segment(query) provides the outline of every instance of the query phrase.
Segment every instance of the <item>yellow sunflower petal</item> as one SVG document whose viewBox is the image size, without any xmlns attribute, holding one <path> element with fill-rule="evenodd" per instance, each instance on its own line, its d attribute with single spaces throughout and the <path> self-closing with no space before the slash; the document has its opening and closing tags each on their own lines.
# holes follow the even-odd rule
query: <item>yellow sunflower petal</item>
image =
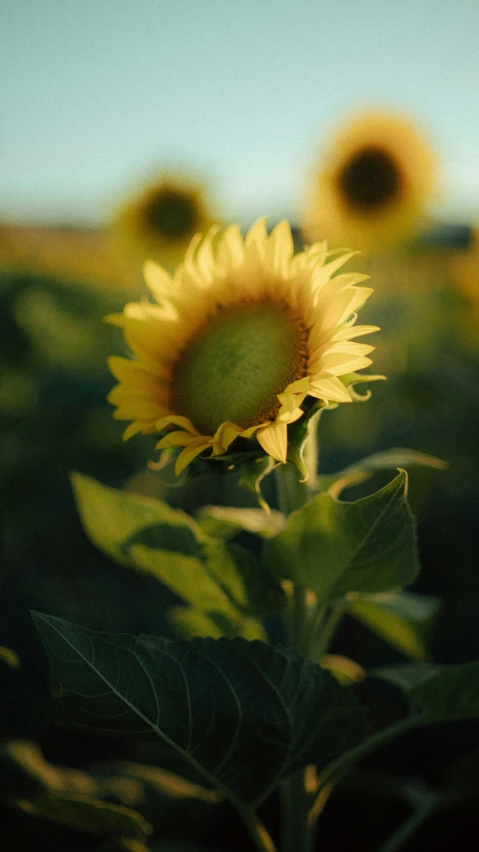
<svg viewBox="0 0 479 852">
<path fill-rule="evenodd" d="M 310 394 L 319 399 L 335 402 L 343 402 L 348 403 L 352 401 L 349 392 L 338 378 L 330 375 L 329 377 L 311 378 L 310 387 Z"/>
<path fill-rule="evenodd" d="M 187 466 L 203 451 L 208 448 L 208 442 L 203 438 L 193 438 L 190 442 L 179 455 L 175 464 L 175 471 L 176 475 L 180 475 Z"/>
<path fill-rule="evenodd" d="M 166 299 L 170 299 L 172 294 L 173 284 L 173 280 L 170 274 L 162 267 L 157 263 L 151 260 L 147 260 L 143 265 L 143 274 L 147 285 L 151 293 L 160 306 Z"/>
<path fill-rule="evenodd" d="M 123 434 L 123 441 L 127 442 L 126 441 L 137 434 L 141 433 L 144 429 L 144 424 L 138 421 L 134 421 L 128 425 Z"/>
<path fill-rule="evenodd" d="M 156 445 L 154 449 L 167 449 L 177 447 L 182 447 L 189 446 L 193 439 L 189 433 L 184 431 L 173 431 L 164 436 Z"/>
<path fill-rule="evenodd" d="M 181 415 L 170 414 L 163 417 L 156 422 L 156 428 L 159 433 L 171 425 L 175 425 L 179 427 L 192 435 L 197 436 L 200 434 L 188 418 Z"/>
<path fill-rule="evenodd" d="M 286 463 L 287 459 L 287 423 L 280 421 L 275 421 L 257 432 L 257 439 L 260 444 L 267 454 L 276 460 L 282 463 Z"/>
</svg>

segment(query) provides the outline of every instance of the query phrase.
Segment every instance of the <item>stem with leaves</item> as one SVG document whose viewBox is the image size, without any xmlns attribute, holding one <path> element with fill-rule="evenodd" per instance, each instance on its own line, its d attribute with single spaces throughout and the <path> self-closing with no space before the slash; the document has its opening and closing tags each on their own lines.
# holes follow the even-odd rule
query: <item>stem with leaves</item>
<svg viewBox="0 0 479 852">
<path fill-rule="evenodd" d="M 311 794 L 307 790 L 307 770 L 299 770 L 284 781 L 281 787 L 281 823 L 282 852 L 313 852 L 315 837 L 315 824 L 308 818 L 311 807 Z M 314 634 L 310 628 L 312 619 L 308 616 L 307 589 L 295 584 L 293 591 L 290 609 L 287 618 L 287 634 L 289 643 L 302 657 L 309 657 Z M 298 481 L 298 473 L 294 465 L 282 465 L 276 468 L 278 500 L 279 507 L 286 518 L 293 511 L 302 507 L 311 496 L 311 482 L 303 483 Z M 308 467 L 311 472 L 316 470 L 316 444 L 314 440 L 314 446 L 309 446 L 314 458 L 308 457 Z M 312 445 L 311 434 L 307 444 Z M 312 617 L 317 622 L 317 612 Z M 310 475 L 311 480 L 315 481 L 315 476 Z"/>
</svg>

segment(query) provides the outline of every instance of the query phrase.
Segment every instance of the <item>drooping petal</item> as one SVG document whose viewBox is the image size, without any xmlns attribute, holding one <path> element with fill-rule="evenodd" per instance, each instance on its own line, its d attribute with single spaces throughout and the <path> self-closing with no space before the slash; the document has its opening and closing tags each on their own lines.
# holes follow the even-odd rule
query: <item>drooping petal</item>
<svg viewBox="0 0 479 852">
<path fill-rule="evenodd" d="M 170 414 L 163 417 L 157 421 L 156 426 L 157 431 L 160 432 L 167 428 L 168 426 L 173 425 L 179 426 L 179 427 L 192 435 L 197 436 L 200 434 L 196 428 L 186 416 Z"/>
<path fill-rule="evenodd" d="M 311 385 L 310 394 L 319 399 L 335 402 L 343 402 L 348 403 L 352 401 L 347 389 L 337 377 L 329 376 L 330 377 L 311 378 Z"/>
<path fill-rule="evenodd" d="M 257 431 L 257 440 L 268 455 L 282 463 L 286 463 L 287 459 L 287 424 L 282 421 L 276 421 Z"/>
<path fill-rule="evenodd" d="M 177 476 L 181 474 L 186 467 L 204 450 L 208 449 L 208 442 L 203 438 L 197 438 L 191 440 L 189 444 L 179 455 L 175 464 L 175 472 Z"/>
</svg>

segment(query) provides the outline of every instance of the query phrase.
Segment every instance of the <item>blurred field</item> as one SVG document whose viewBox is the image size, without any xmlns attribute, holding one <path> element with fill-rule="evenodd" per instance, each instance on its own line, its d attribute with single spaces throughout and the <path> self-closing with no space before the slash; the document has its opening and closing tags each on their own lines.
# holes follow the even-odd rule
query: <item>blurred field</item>
<svg viewBox="0 0 479 852">
<path fill-rule="evenodd" d="M 47 667 L 28 614 L 33 607 L 101 630 L 166 633 L 164 611 L 172 596 L 152 581 L 112 564 L 88 543 L 79 523 L 69 487 L 69 472 L 76 469 L 116 487 L 130 481 L 133 488 L 160 496 L 190 511 L 207 502 L 249 504 L 247 494 L 236 489 L 235 477 L 206 477 L 179 488 L 164 487 L 160 475 L 146 471 L 146 461 L 153 456 L 154 439 L 139 437 L 122 444 L 123 425 L 113 420 L 106 396 L 114 381 L 106 368 L 106 356 L 124 351 L 119 331 L 103 322 L 103 316 L 143 293 L 138 271 L 115 251 L 106 232 L 70 229 L 2 227 L 0 234 L 0 514 L 2 531 L 1 644 L 18 653 L 20 668 L 3 667 L 0 723 L 4 736 L 36 738 L 49 756 L 78 765 L 118 754 L 113 744 L 70 735 L 46 724 L 48 700 Z M 477 571 L 479 487 L 479 314 L 475 294 L 454 281 L 455 269 L 469 259 L 469 242 L 448 231 L 405 250 L 360 262 L 376 290 L 360 322 L 379 324 L 372 372 L 386 374 L 389 380 L 374 384 L 372 401 L 324 413 L 320 427 L 320 468 L 325 473 L 340 468 L 371 452 L 398 446 L 411 447 L 447 460 L 447 471 L 411 470 L 411 501 L 418 518 L 423 570 L 416 589 L 444 600 L 432 642 L 433 656 L 446 663 L 478 658 L 479 575 Z M 401 659 L 378 640 L 354 624 L 347 624 L 335 650 L 355 656 L 365 665 Z M 42 824 L 39 830 L 56 849 L 71 842 L 70 835 Z M 28 698 L 34 691 L 39 697 L 33 704 Z M 23 842 L 29 844 L 30 822 Z M 13 832 L 20 826 L 13 817 Z"/>
</svg>

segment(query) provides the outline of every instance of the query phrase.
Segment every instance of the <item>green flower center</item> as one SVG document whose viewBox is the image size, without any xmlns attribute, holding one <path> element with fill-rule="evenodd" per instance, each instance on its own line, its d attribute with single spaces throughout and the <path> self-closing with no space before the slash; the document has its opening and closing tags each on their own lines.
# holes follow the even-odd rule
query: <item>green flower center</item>
<svg viewBox="0 0 479 852">
<path fill-rule="evenodd" d="M 377 208 L 381 209 L 398 196 L 401 185 L 401 175 L 395 162 L 388 152 L 378 147 L 363 148 L 352 156 L 340 172 L 338 179 L 339 188 L 351 207 L 361 212 L 374 212 Z"/>
<path fill-rule="evenodd" d="M 274 418 L 280 406 L 277 395 L 285 390 L 289 383 L 306 375 L 307 359 L 306 343 L 307 335 L 303 324 L 285 305 L 271 301 L 261 302 L 243 302 L 230 307 L 222 308 L 196 332 L 174 366 L 172 382 L 172 410 L 187 417 L 203 435 L 212 435 L 223 422 L 230 421 L 243 429 Z"/>
<path fill-rule="evenodd" d="M 191 198 L 173 190 L 164 190 L 156 197 L 152 198 L 145 211 L 145 217 L 148 227 L 153 231 L 169 239 L 178 239 L 190 234 L 196 229 L 198 219 L 195 204 Z"/>
</svg>

